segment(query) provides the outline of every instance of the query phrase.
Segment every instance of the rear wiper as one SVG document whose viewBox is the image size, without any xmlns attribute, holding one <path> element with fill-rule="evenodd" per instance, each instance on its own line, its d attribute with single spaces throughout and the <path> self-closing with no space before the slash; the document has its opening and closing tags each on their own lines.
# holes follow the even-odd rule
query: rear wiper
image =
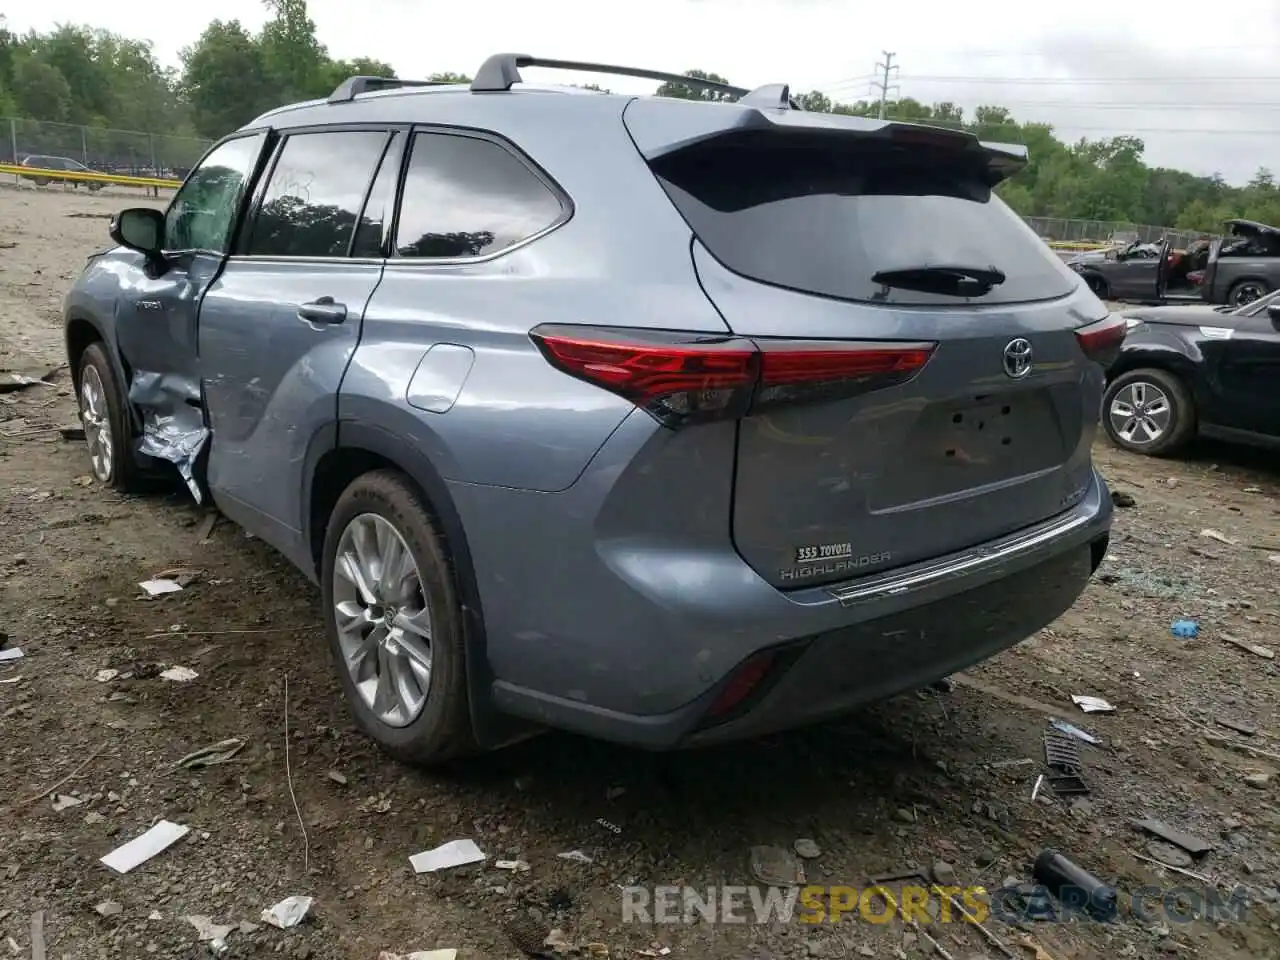
<svg viewBox="0 0 1280 960">
<path fill-rule="evenodd" d="M 1005 273 L 994 266 L 976 267 L 957 265 L 926 265 L 881 270 L 872 276 L 872 282 L 887 286 L 957 296 L 983 296 L 1008 278 Z"/>
</svg>

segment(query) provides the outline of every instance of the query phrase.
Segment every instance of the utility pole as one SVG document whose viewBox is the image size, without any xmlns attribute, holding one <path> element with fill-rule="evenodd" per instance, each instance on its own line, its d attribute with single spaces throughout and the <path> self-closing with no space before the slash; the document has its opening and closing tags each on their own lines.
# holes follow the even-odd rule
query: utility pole
<svg viewBox="0 0 1280 960">
<path fill-rule="evenodd" d="M 876 70 L 881 74 L 882 80 L 872 82 L 872 86 L 878 88 L 880 92 L 879 111 L 879 119 L 885 119 L 886 105 L 889 93 L 898 87 L 890 82 L 892 73 L 898 69 L 897 65 L 893 63 L 893 58 L 897 55 L 893 52 L 883 51 L 884 59 L 883 63 L 877 61 Z"/>
</svg>

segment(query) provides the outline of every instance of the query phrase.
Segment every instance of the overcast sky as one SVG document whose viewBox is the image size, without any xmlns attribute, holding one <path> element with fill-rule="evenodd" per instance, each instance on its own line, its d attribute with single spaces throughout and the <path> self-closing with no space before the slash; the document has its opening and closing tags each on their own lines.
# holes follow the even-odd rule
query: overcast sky
<svg viewBox="0 0 1280 960">
<path fill-rule="evenodd" d="M 1052 122 L 1065 140 L 1130 133 L 1145 139 L 1148 163 L 1222 175 L 1232 182 L 1245 182 L 1260 165 L 1280 172 L 1280 0 L 1232 0 L 1219 6 L 1200 0 L 1126 0 L 1122 2 L 1037 4 L 1028 0 L 990 0 L 970 4 L 925 0 L 877 5 L 844 0 L 495 0 L 463 4 L 410 0 L 310 0 L 320 39 L 334 57 L 371 56 L 391 63 L 403 78 L 445 70 L 472 73 L 490 52 L 513 51 L 557 58 L 619 63 L 679 72 L 694 67 L 715 71 L 741 86 L 787 81 L 797 91 L 819 88 L 840 100 L 868 97 L 868 79 L 885 49 L 895 52 L 900 69 L 893 78 L 903 95 L 926 101 L 951 100 L 969 109 L 980 102 L 1007 105 L 1019 119 Z M 162 61 L 177 65 L 179 49 L 198 38 L 205 10 L 257 29 L 267 15 L 257 0 L 222 0 L 216 5 L 103 4 L 94 0 L 35 0 L 5 5 L 11 30 L 47 29 L 58 23 L 84 23 L 152 41 Z M 597 78 L 614 91 L 651 91 L 647 82 Z"/>
</svg>

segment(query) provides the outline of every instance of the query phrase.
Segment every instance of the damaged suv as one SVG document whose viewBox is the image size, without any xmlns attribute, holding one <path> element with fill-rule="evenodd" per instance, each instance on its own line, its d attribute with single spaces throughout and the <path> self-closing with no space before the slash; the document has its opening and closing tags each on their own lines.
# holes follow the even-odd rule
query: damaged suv
<svg viewBox="0 0 1280 960">
<path fill-rule="evenodd" d="M 925 685 L 1015 644 L 1069 609 L 1106 553 L 1112 504 L 1090 459 L 1107 363 L 1126 329 L 991 190 L 1026 161 L 1022 148 L 981 143 L 969 133 L 799 110 L 782 84 L 752 91 L 649 71 L 499 54 L 466 86 L 352 77 L 327 99 L 273 110 L 211 148 L 165 210 L 125 209 L 111 223 L 115 247 L 93 258 L 66 299 L 67 343 L 95 477 L 118 488 L 174 466 L 195 495 L 278 549 L 321 586 L 327 638 L 357 723 L 395 757 L 434 762 L 554 727 L 656 749 L 709 744 L 838 716 L 861 704 Z M 736 102 L 699 102 L 523 84 L 518 70 L 528 64 L 701 84 Z"/>
</svg>

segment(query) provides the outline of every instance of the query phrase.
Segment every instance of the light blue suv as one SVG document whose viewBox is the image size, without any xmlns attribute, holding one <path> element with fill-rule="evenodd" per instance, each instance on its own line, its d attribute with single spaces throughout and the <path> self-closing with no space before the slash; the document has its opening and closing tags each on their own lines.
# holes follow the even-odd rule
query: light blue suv
<svg viewBox="0 0 1280 960">
<path fill-rule="evenodd" d="M 840 715 L 863 703 L 924 685 L 1012 646 L 1072 605 L 1106 552 L 1112 505 L 1090 459 L 1106 362 L 1126 329 L 991 190 L 1026 160 L 1021 148 L 980 143 L 970 133 L 799 111 L 782 85 L 749 91 L 648 71 L 499 54 L 485 63 L 469 87 L 352 77 L 327 99 L 274 110 L 216 144 L 191 173 L 166 212 L 129 208 L 112 220 L 114 248 L 92 258 L 66 300 L 66 339 L 95 476 L 119 489 L 174 466 L 195 495 L 278 549 L 321 585 L 329 642 L 358 724 L 395 757 L 436 762 L 552 726 L 659 750 L 746 737 Z M 533 64 L 702 84 L 737 102 L 698 102 L 524 85 L 518 70 Z"/>
</svg>

